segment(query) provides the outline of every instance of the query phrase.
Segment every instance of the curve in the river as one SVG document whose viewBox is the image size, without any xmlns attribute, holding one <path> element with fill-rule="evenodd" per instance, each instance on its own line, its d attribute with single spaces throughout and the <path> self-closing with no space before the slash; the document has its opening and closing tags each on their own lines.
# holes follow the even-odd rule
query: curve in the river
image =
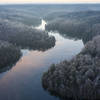
<svg viewBox="0 0 100 100">
<path fill-rule="evenodd" d="M 66 39 L 62 37 L 59 33 L 49 32 L 49 35 L 51 35 L 55 36 L 56 40 L 56 44 L 55 47 L 48 50 L 44 52 L 40 51 L 36 51 L 22 50 L 24 56 L 22 57 L 20 61 L 18 61 L 16 65 L 10 70 L 4 73 L 0 74 L 0 99 L 3 100 L 57 100 L 59 99 L 50 95 L 42 88 L 41 79 L 42 74 L 47 70 L 51 63 L 57 63 L 65 59 L 69 60 L 70 59 L 74 56 L 80 52 L 84 45 L 83 44 L 82 40 L 77 40 L 77 41 L 69 39 Z M 42 19 L 42 24 L 38 27 L 36 28 L 39 29 L 45 30 L 45 26 L 46 22 L 43 20 Z"/>
</svg>

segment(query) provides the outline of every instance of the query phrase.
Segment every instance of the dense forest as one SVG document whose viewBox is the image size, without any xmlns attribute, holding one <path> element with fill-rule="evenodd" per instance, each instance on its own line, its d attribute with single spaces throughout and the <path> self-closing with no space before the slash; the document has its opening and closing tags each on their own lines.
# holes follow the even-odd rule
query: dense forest
<svg viewBox="0 0 100 100">
<path fill-rule="evenodd" d="M 47 25 L 46 24 L 46 29 L 49 31 L 58 31 L 62 36 L 67 37 L 79 39 L 82 39 L 84 43 L 85 43 L 90 40 L 95 36 L 100 34 L 100 30 L 99 32 L 100 26 L 100 11 L 83 11 L 85 12 L 80 12 L 64 13 L 62 16 L 62 14 L 57 17 L 57 16 L 51 20 L 50 19 Z M 46 17 L 49 18 L 49 17 L 50 16 Z"/>
<path fill-rule="evenodd" d="M 8 41 L 13 44 L 21 47 L 22 48 L 27 48 L 36 50 L 36 49 L 40 50 L 44 50 L 49 48 L 55 45 L 55 38 L 53 36 L 49 36 L 47 32 L 40 30 L 35 29 L 24 24 L 16 22 L 9 22 L 8 20 L 4 20 L 2 21 L 1 19 L 0 24 L 0 39 L 3 40 Z M 49 42 L 46 42 L 47 41 Z"/>
<path fill-rule="evenodd" d="M 7 67 L 10 66 L 15 63 L 16 63 L 16 61 L 20 58 L 21 54 L 21 52 L 19 48 L 7 42 L 3 41 L 0 40 L 0 71 L 3 67 Z"/>
<path fill-rule="evenodd" d="M 85 46 L 83 50 L 75 57 L 70 61 L 66 61 L 66 60 L 58 64 L 52 64 L 48 71 L 43 74 L 42 81 L 43 87 L 53 95 L 59 96 L 60 97 L 66 100 L 67 99 L 71 99 L 76 100 L 74 99 L 81 100 L 95 100 L 100 99 L 100 35 L 96 37 L 92 39 L 94 40 L 88 42 Z"/>
<path fill-rule="evenodd" d="M 100 98 L 99 94 L 100 94 L 99 90 L 100 82 L 99 83 L 100 77 L 100 67 L 99 69 L 100 63 L 100 45 L 99 47 L 100 39 L 100 30 L 99 32 L 100 26 L 100 5 L 91 4 L 83 5 L 79 5 L 75 4 L 77 5 L 1 5 L 0 8 L 0 69 L 5 68 L 3 67 L 11 66 L 17 62 L 21 56 L 21 49 L 27 49 L 43 51 L 47 50 L 55 46 L 56 40 L 54 36 L 50 36 L 48 33 L 51 31 L 56 31 L 64 37 L 66 38 L 79 39 L 83 41 L 85 45 L 84 49 L 75 57 L 70 61 L 64 61 L 59 64 L 55 64 L 51 65 L 50 69 L 45 73 L 44 74 L 42 79 L 43 85 L 44 88 L 49 91 L 49 92 L 61 97 L 61 98 L 90 99 L 96 99 Z M 35 27 L 40 25 L 43 18 L 47 23 L 46 28 L 46 30 L 40 30 L 35 28 Z"/>
</svg>

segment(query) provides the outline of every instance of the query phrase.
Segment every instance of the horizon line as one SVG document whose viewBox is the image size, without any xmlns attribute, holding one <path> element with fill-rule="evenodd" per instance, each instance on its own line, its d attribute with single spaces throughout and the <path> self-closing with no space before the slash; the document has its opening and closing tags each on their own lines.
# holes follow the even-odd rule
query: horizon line
<svg viewBox="0 0 100 100">
<path fill-rule="evenodd" d="M 43 2 L 38 3 L 37 1 L 37 3 L 33 2 L 11 2 L 13 3 L 9 2 L 11 3 L 0 3 L 0 5 L 11 5 L 15 4 L 13 5 L 20 4 L 38 4 L 36 5 L 41 4 L 100 4 L 100 2 L 58 2 L 60 3 L 55 2 L 51 2 L 49 3 L 45 2 L 41 3 Z"/>
</svg>

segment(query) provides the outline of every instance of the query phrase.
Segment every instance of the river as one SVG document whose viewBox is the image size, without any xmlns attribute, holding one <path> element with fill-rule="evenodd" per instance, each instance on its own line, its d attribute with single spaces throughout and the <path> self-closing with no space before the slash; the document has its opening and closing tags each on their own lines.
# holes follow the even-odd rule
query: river
<svg viewBox="0 0 100 100">
<path fill-rule="evenodd" d="M 32 51 L 26 50 L 22 50 L 23 54 L 22 58 L 9 70 L 5 72 L 1 73 L 0 74 L 0 100 L 59 100 L 59 98 L 52 96 L 42 88 L 41 79 L 43 72 L 47 71 L 49 67 L 52 63 L 58 63 L 66 59 L 69 60 L 81 51 L 81 50 L 84 46 L 82 40 L 75 40 L 67 38 L 62 37 L 58 32 L 54 33 L 55 32 L 49 32 L 49 35 L 53 35 L 56 39 L 56 43 L 54 47 L 48 50 L 43 52 L 43 51 L 34 50 Z M 47 24 L 43 19 L 42 22 L 40 26 L 34 28 L 38 29 L 45 30 L 45 24 Z"/>
</svg>

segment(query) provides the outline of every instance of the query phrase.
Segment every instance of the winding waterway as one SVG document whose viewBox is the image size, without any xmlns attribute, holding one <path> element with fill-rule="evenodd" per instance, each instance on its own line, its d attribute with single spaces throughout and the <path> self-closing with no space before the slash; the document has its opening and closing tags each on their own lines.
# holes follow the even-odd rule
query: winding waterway
<svg viewBox="0 0 100 100">
<path fill-rule="evenodd" d="M 62 37 L 59 33 L 49 32 L 49 35 L 53 35 L 56 39 L 56 43 L 54 47 L 48 50 L 43 52 L 41 51 L 36 50 L 31 51 L 27 50 L 22 50 L 23 54 L 22 58 L 17 62 L 15 66 L 13 66 L 10 70 L 0 74 L 0 100 L 59 100 L 59 98 L 52 96 L 42 88 L 41 79 L 43 72 L 45 72 L 49 67 L 52 63 L 58 63 L 66 59 L 69 60 L 81 51 L 81 50 L 84 46 L 82 40 L 74 40 Z M 36 27 L 38 29 L 45 30 L 45 25 L 46 23 L 43 19 L 42 22 L 40 26 Z"/>
</svg>

